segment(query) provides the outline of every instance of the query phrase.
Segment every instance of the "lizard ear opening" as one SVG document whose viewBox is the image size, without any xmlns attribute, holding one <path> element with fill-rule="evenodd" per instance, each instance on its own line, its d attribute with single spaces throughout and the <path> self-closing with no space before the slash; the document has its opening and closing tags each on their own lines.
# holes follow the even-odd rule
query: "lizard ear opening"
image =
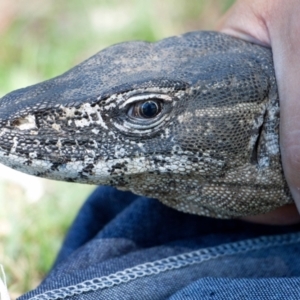
<svg viewBox="0 0 300 300">
<path fill-rule="evenodd" d="M 252 164 L 257 165 L 259 164 L 259 156 L 260 144 L 261 142 L 264 125 L 264 121 L 266 118 L 267 112 L 265 112 L 262 119 L 261 119 L 260 123 L 261 123 L 257 130 L 257 136 L 254 144 L 253 147 L 250 159 Z"/>
</svg>

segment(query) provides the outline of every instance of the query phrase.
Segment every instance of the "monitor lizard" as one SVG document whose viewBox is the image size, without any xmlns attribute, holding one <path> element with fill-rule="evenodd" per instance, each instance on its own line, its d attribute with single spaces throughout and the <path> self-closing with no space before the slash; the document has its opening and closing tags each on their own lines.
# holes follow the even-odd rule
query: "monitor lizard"
<svg viewBox="0 0 300 300">
<path fill-rule="evenodd" d="M 200 31 L 164 39 L 154 43 L 138 41 L 121 43 L 105 49 L 61 75 L 41 83 L 14 91 L 3 97 L 0 102 L 0 162 L 22 172 L 52 179 L 83 183 L 108 185 L 158 199 L 167 205 L 184 212 L 220 218 L 227 218 L 264 213 L 293 201 L 283 174 L 279 145 L 279 100 L 270 49 L 240 40 L 221 33 Z"/>
</svg>

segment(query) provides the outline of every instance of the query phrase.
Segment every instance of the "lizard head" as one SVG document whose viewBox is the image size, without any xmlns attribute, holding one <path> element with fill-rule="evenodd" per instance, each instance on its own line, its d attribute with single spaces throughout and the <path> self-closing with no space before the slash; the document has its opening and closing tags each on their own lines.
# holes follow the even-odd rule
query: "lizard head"
<svg viewBox="0 0 300 300">
<path fill-rule="evenodd" d="M 144 195 L 157 198 L 168 205 L 187 212 L 216 217 L 228 217 L 259 213 L 270 210 L 291 201 L 282 173 L 278 141 L 278 100 L 270 50 L 235 39 L 222 34 L 210 32 L 194 32 L 153 43 L 131 42 L 114 45 L 100 52 L 62 75 L 50 80 L 12 92 L 0 100 L 0 161 L 13 168 L 34 175 L 53 179 L 85 183 L 110 185 Z"/>
</svg>

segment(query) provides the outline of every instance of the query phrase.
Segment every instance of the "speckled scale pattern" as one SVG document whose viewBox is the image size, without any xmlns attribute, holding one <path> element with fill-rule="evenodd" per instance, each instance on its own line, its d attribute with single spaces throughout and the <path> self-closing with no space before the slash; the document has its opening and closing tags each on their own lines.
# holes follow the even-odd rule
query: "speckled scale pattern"
<svg viewBox="0 0 300 300">
<path fill-rule="evenodd" d="M 139 42 L 128 42 L 115 45 L 103 50 L 62 75 L 42 83 L 12 92 L 0 100 L 0 162 L 21 171 L 38 176 L 61 180 L 95 184 L 106 184 L 158 199 L 168 205 L 185 212 L 221 218 L 228 218 L 263 213 L 293 201 L 284 178 L 280 157 L 279 140 L 279 101 L 273 67 L 271 50 L 215 32 L 192 32 L 179 36 L 171 37 L 155 43 Z M 158 101 L 162 110 L 155 118 L 145 119 L 131 114 L 131 108 L 140 105 L 144 101 Z"/>
</svg>

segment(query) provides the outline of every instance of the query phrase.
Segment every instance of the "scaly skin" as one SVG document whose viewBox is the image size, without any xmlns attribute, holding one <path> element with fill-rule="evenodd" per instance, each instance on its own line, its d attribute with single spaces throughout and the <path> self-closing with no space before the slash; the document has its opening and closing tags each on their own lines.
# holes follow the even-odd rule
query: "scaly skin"
<svg viewBox="0 0 300 300">
<path fill-rule="evenodd" d="M 263 213 L 284 205 L 293 202 L 283 174 L 280 157 L 278 132 L 279 126 L 279 102 L 270 49 L 242 41 L 220 33 L 208 32 L 193 32 L 181 36 L 168 38 L 156 43 L 130 42 L 115 45 L 102 51 L 60 76 L 42 83 L 12 92 L 0 100 L 0 162 L 20 171 L 42 177 L 75 182 L 110 185 L 161 200 L 165 204 L 185 212 L 221 218 L 243 216 Z"/>
</svg>

